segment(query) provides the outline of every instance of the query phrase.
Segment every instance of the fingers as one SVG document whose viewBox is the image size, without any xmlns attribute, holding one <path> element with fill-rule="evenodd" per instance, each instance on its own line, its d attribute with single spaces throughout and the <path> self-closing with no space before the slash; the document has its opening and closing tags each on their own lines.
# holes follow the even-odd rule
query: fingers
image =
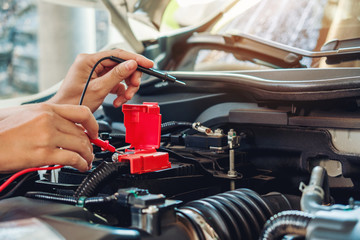
<svg viewBox="0 0 360 240">
<path fill-rule="evenodd" d="M 93 151 L 92 146 L 89 139 L 85 133 L 84 132 L 82 136 L 60 133 L 62 134 L 57 134 L 59 135 L 55 137 L 56 139 L 55 140 L 58 146 L 56 147 L 60 147 L 64 150 L 68 150 L 72 152 L 77 153 L 81 158 L 87 162 L 87 165 L 90 165 L 94 157 L 92 151 Z"/>
<path fill-rule="evenodd" d="M 70 165 L 82 171 L 87 171 L 93 159 L 93 149 L 88 137 L 84 132 L 84 128 L 95 138 L 97 134 L 98 127 L 95 119 L 87 107 L 72 105 L 59 105 L 42 103 L 40 104 L 32 104 L 21 106 L 18 111 L 13 112 L 11 115 L 2 120 L 2 128 L 0 128 L 0 150 L 4 153 L 0 158 L 0 165 L 4 166 L 2 169 L 6 171 L 15 171 L 30 167 L 35 167 L 53 164 Z M 81 123 L 84 127 L 81 126 L 76 123 Z M 17 157 L 14 160 L 14 153 Z"/>
<path fill-rule="evenodd" d="M 88 108 L 83 106 L 63 105 L 50 105 L 54 113 L 56 113 L 53 118 L 53 124 L 57 130 L 51 139 L 51 143 L 47 143 L 55 150 L 61 148 L 68 155 L 72 153 L 70 159 L 63 161 L 70 161 L 71 164 L 65 163 L 78 168 L 80 165 L 82 171 L 86 171 L 88 166 L 90 166 L 93 159 L 93 150 L 88 135 L 84 131 L 84 127 L 89 132 L 93 132 L 93 136 L 97 137 L 97 133 L 98 127 L 95 119 Z M 86 167 L 82 167 L 84 160 L 86 163 Z M 77 124 L 77 123 L 84 124 L 81 126 Z M 49 160 L 53 160 L 52 156 Z M 63 153 L 60 152 L 56 154 Z"/>
<path fill-rule="evenodd" d="M 137 63 L 133 60 L 129 60 L 116 66 L 110 71 L 101 77 L 98 78 L 93 80 L 93 86 L 97 86 L 97 94 L 101 96 L 105 96 L 109 93 L 123 93 L 118 91 L 123 89 L 123 87 L 118 84 L 125 79 L 131 78 L 130 76 L 135 72 L 137 67 Z M 134 83 L 138 85 L 140 84 L 140 80 L 133 80 Z M 136 92 L 135 89 L 131 90 Z M 136 74 L 135 76 L 140 76 Z M 138 88 L 138 86 L 135 87 Z"/>
<path fill-rule="evenodd" d="M 98 60 L 99 60 L 104 57 L 113 56 L 126 60 L 130 60 L 130 59 L 134 60 L 141 66 L 146 67 L 144 68 L 149 68 L 153 67 L 153 62 L 145 57 L 141 55 L 134 53 L 129 52 L 119 49 L 113 49 L 115 50 L 110 50 L 101 52 L 91 55 L 92 60 L 94 65 Z M 117 65 L 117 63 L 111 60 L 106 60 L 101 63 L 104 67 L 112 67 L 116 65 Z"/>
<path fill-rule="evenodd" d="M 95 118 L 91 112 L 90 109 L 85 106 L 69 105 L 52 105 L 53 111 L 60 116 L 74 123 L 78 123 L 82 125 L 87 131 L 88 134 L 90 138 L 97 138 L 98 134 L 98 125 Z"/>
<path fill-rule="evenodd" d="M 137 54 L 118 49 L 114 49 L 93 54 L 79 54 L 75 62 L 75 66 L 72 72 L 77 72 L 74 75 L 68 74 L 68 78 L 75 78 L 76 74 L 76 79 L 86 79 L 86 76 L 80 75 L 79 72 L 85 72 L 88 74 L 94 65 L 102 58 L 113 56 L 129 61 L 119 64 L 109 59 L 105 60 L 98 64 L 90 82 L 87 93 L 87 95 L 84 100 L 84 104 L 90 107 L 94 111 L 100 106 L 106 96 L 110 93 L 114 93 L 118 95 L 118 97 L 114 102 L 114 106 L 117 107 L 129 100 L 130 100 L 139 88 L 141 72 L 136 72 L 137 65 L 140 65 L 146 68 L 150 68 L 153 67 L 153 62 L 142 55 Z M 127 88 L 120 84 L 123 80 L 126 80 Z"/>
<path fill-rule="evenodd" d="M 85 130 L 83 127 L 65 119 L 58 119 L 54 121 L 54 122 L 58 131 L 53 138 L 52 142 L 53 147 L 60 148 L 72 151 L 77 153 L 90 164 L 94 158 L 93 153 L 93 148 L 88 136 L 85 132 Z"/>
<path fill-rule="evenodd" d="M 51 155 L 51 162 L 47 163 L 49 164 L 55 164 L 71 166 L 83 172 L 88 170 L 91 168 L 91 164 L 79 155 L 78 153 L 64 149 L 62 149 L 56 148 L 58 149 L 54 149 L 53 153 Z"/>
<path fill-rule="evenodd" d="M 127 100 L 124 96 L 126 89 L 126 87 L 124 83 L 119 83 L 116 87 L 115 86 L 111 92 L 112 93 L 117 95 L 117 97 L 113 102 L 114 107 L 118 107 L 127 102 Z"/>
<path fill-rule="evenodd" d="M 126 84 L 122 83 L 117 84 L 110 92 L 117 95 L 117 97 L 113 102 L 114 107 L 118 107 L 130 100 L 138 90 L 140 86 L 140 81 L 142 73 L 140 72 L 134 72 L 130 77 L 125 80 Z"/>
<path fill-rule="evenodd" d="M 98 74 L 99 78 L 93 80 L 93 85 L 101 92 L 97 95 L 103 96 L 102 95 L 106 96 L 109 92 L 119 95 L 114 101 L 114 106 L 117 107 L 131 99 L 138 90 L 140 85 L 141 72 L 135 71 L 138 65 L 148 68 L 153 67 L 153 62 L 146 58 L 138 54 L 136 54 L 117 49 L 115 50 L 106 51 L 95 54 L 98 59 L 108 56 L 115 56 L 129 61 L 119 64 L 110 60 L 101 62 L 102 67 L 101 68 L 103 75 L 99 72 Z M 119 82 L 126 79 L 127 87 L 123 88 L 125 87 Z M 113 67 L 109 72 L 108 69 L 112 67 Z"/>
<path fill-rule="evenodd" d="M 128 100 L 132 99 L 132 98 L 137 91 L 139 90 L 140 84 L 141 81 L 140 81 L 142 74 L 143 73 L 136 71 L 138 72 L 136 72 L 130 76 L 131 77 L 125 80 L 127 81 L 125 81 L 128 87 L 127 88 L 124 94 L 124 97 Z"/>
</svg>

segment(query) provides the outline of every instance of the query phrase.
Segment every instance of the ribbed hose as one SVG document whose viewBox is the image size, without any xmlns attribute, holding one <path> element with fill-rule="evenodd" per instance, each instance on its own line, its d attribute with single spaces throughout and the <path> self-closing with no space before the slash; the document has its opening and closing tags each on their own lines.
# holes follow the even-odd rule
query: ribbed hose
<svg viewBox="0 0 360 240">
<path fill-rule="evenodd" d="M 188 122 L 168 121 L 170 122 L 161 123 L 161 134 L 171 133 L 172 132 L 176 130 L 190 128 L 192 127 L 192 123 Z"/>
<path fill-rule="evenodd" d="M 40 199 L 58 202 L 72 205 L 76 205 L 77 204 L 77 200 L 75 197 L 71 196 L 66 196 L 58 194 L 43 192 L 27 192 L 25 195 L 25 197 L 31 198 Z"/>
<path fill-rule="evenodd" d="M 115 200 L 114 196 L 93 197 L 87 198 L 80 200 L 73 196 L 67 196 L 53 193 L 41 192 L 26 192 L 25 197 L 37 199 L 47 200 L 66 204 L 73 205 L 80 205 L 83 207 L 89 207 L 93 205 L 100 204 L 101 204 Z"/>
<path fill-rule="evenodd" d="M 255 192 L 249 189 L 239 189 L 227 192 L 210 197 L 190 202 L 178 210 L 184 216 L 194 225 L 197 221 L 191 213 L 190 215 L 188 210 L 202 216 L 205 220 L 214 230 L 220 239 L 226 240 L 235 239 L 244 239 L 248 240 L 253 239 L 257 239 L 266 221 L 274 214 L 279 211 L 291 209 L 291 206 L 284 196 L 279 197 L 279 194 L 274 196 L 277 200 L 276 206 L 272 204 L 273 201 L 266 200 Z M 199 226 L 195 226 L 195 228 L 199 228 Z M 268 198 L 272 196 L 267 196 Z"/>
<path fill-rule="evenodd" d="M 101 164 L 90 173 L 87 176 L 82 182 L 79 186 L 75 192 L 74 197 L 78 198 L 82 196 L 88 197 L 93 196 L 96 190 L 102 182 L 103 182 L 110 178 L 118 172 L 119 164 L 117 163 L 102 162 Z"/>
<path fill-rule="evenodd" d="M 306 236 L 306 229 L 309 223 L 314 217 L 313 215 L 305 212 L 299 211 L 285 211 L 277 214 L 270 218 L 267 222 L 261 235 L 259 239 L 262 240 L 271 240 L 282 239 L 282 237 L 289 234 L 293 235 Z"/>
</svg>

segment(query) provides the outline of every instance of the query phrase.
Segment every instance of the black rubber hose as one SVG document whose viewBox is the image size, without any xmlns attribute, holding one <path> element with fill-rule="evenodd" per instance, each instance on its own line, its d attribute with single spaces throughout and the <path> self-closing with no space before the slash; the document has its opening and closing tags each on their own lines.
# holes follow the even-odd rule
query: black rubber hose
<svg viewBox="0 0 360 240">
<path fill-rule="evenodd" d="M 300 211 L 289 210 L 291 211 L 284 211 L 277 214 L 272 217 L 267 222 L 260 236 L 259 240 L 271 240 L 282 239 L 282 237 L 289 234 L 293 235 L 306 236 L 306 231 L 307 227 L 310 222 L 314 217 L 312 214 Z"/>
<path fill-rule="evenodd" d="M 182 122 L 174 121 L 170 121 L 161 124 L 161 134 L 164 134 L 173 132 L 177 130 L 190 128 L 192 127 L 192 123 L 190 122 Z"/>
<path fill-rule="evenodd" d="M 258 235 L 262 228 L 257 221 L 251 209 L 247 207 L 246 202 L 245 202 L 234 195 L 228 192 L 226 193 L 220 194 L 219 196 L 223 197 L 229 200 L 235 204 L 236 208 L 233 209 L 233 211 L 237 211 L 245 219 L 244 225 L 242 227 L 246 229 L 246 230 L 243 234 L 243 238 L 246 239 L 255 239 Z"/>
<path fill-rule="evenodd" d="M 83 204 L 85 208 L 87 208 L 93 205 L 102 204 L 116 200 L 114 196 L 112 195 L 113 196 L 109 196 L 93 197 L 87 198 L 84 200 L 84 204 Z"/>
<path fill-rule="evenodd" d="M 243 200 L 248 208 L 251 209 L 253 215 L 256 219 L 260 226 L 263 226 L 267 220 L 267 219 L 271 217 L 271 215 L 266 216 L 266 215 L 262 210 L 258 203 L 256 202 L 252 199 L 245 193 L 238 191 L 234 190 L 236 191 L 231 191 L 232 194 L 237 195 L 235 196 Z"/>
<path fill-rule="evenodd" d="M 217 196 L 210 197 L 210 198 L 215 200 L 222 204 L 229 210 L 230 214 L 229 216 L 234 219 L 236 223 L 235 225 L 239 232 L 240 232 L 240 236 L 237 237 L 240 239 L 252 239 L 251 227 L 248 223 L 248 219 L 241 208 L 239 208 L 237 204 L 233 202 L 234 200 L 229 198 L 231 198 L 232 197 L 226 198 L 225 196 L 215 195 Z"/>
<path fill-rule="evenodd" d="M 203 216 L 203 217 L 209 224 L 209 225 L 213 227 L 215 231 L 218 235 L 220 240 L 221 239 L 226 240 L 231 239 L 231 234 L 229 230 L 227 225 L 225 225 L 225 221 L 222 215 L 218 209 L 210 203 L 206 201 L 201 200 L 197 200 L 187 204 L 185 208 L 189 209 Z"/>
<path fill-rule="evenodd" d="M 241 238 L 242 240 L 240 230 L 237 224 L 237 222 L 235 218 L 231 212 L 226 205 L 222 201 L 221 203 L 215 199 L 211 198 L 207 198 L 203 200 L 213 205 L 220 213 L 224 220 L 224 224 L 228 226 L 229 230 L 229 232 L 234 233 L 234 235 L 230 237 L 235 238 L 240 240 Z"/>
<path fill-rule="evenodd" d="M 255 192 L 249 189 L 236 189 L 238 190 L 231 191 L 206 198 L 190 202 L 179 209 L 180 213 L 182 209 L 187 210 L 181 213 L 191 219 L 194 215 L 188 214 L 188 210 L 195 212 L 203 217 L 206 222 L 212 227 L 220 239 L 257 239 L 266 221 L 274 214 L 280 211 L 291 209 L 291 207 L 288 201 L 282 201 L 277 205 L 267 203 L 273 203 L 267 199 L 273 197 L 268 195 L 266 200 Z M 277 194 L 276 196 L 277 200 L 279 197 Z M 196 218 L 192 223 L 196 222 Z"/>
<path fill-rule="evenodd" d="M 90 173 L 87 176 L 82 182 L 77 189 L 74 194 L 74 197 L 78 198 L 82 196 L 88 197 L 92 196 L 96 193 L 96 189 L 100 186 L 101 183 L 109 179 L 119 172 L 119 168 L 126 165 L 125 164 L 121 163 L 106 162 L 102 162 L 101 164 Z"/>
</svg>

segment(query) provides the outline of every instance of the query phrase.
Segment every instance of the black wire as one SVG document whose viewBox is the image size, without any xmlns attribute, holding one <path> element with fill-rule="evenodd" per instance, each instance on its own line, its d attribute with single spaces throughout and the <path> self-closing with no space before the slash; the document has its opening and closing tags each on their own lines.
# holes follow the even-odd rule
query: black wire
<svg viewBox="0 0 360 240">
<path fill-rule="evenodd" d="M 164 147 L 160 146 L 159 150 L 169 153 L 169 157 L 171 157 L 176 159 L 181 162 L 186 163 L 194 164 L 199 169 L 202 174 L 207 175 L 212 175 L 212 173 L 207 170 L 200 162 L 193 158 L 182 155 L 174 151 Z"/>
<path fill-rule="evenodd" d="M 94 71 L 95 71 L 96 68 L 98 64 L 99 64 L 103 61 L 108 59 L 112 60 L 112 58 L 110 57 L 105 57 L 103 58 L 102 58 L 96 62 L 96 63 L 92 69 L 89 76 L 87 81 L 84 87 L 79 103 L 79 105 L 82 105 L 83 100 L 88 86 Z"/>
</svg>

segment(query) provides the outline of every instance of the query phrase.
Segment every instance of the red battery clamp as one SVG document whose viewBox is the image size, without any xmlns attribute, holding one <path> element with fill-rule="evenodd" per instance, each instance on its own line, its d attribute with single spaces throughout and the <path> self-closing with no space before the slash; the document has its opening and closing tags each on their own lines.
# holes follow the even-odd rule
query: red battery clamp
<svg viewBox="0 0 360 240">
<path fill-rule="evenodd" d="M 169 161 L 168 153 L 160 152 L 155 151 L 160 147 L 161 129 L 161 118 L 160 109 L 157 103 L 149 102 L 145 102 L 141 105 L 129 104 L 125 104 L 121 107 L 124 114 L 124 124 L 126 128 L 126 132 L 125 141 L 131 144 L 131 149 L 125 150 L 125 154 L 119 156 L 118 158 L 119 162 L 130 162 L 130 172 L 133 174 L 140 174 L 170 168 L 171 164 Z"/>
</svg>

